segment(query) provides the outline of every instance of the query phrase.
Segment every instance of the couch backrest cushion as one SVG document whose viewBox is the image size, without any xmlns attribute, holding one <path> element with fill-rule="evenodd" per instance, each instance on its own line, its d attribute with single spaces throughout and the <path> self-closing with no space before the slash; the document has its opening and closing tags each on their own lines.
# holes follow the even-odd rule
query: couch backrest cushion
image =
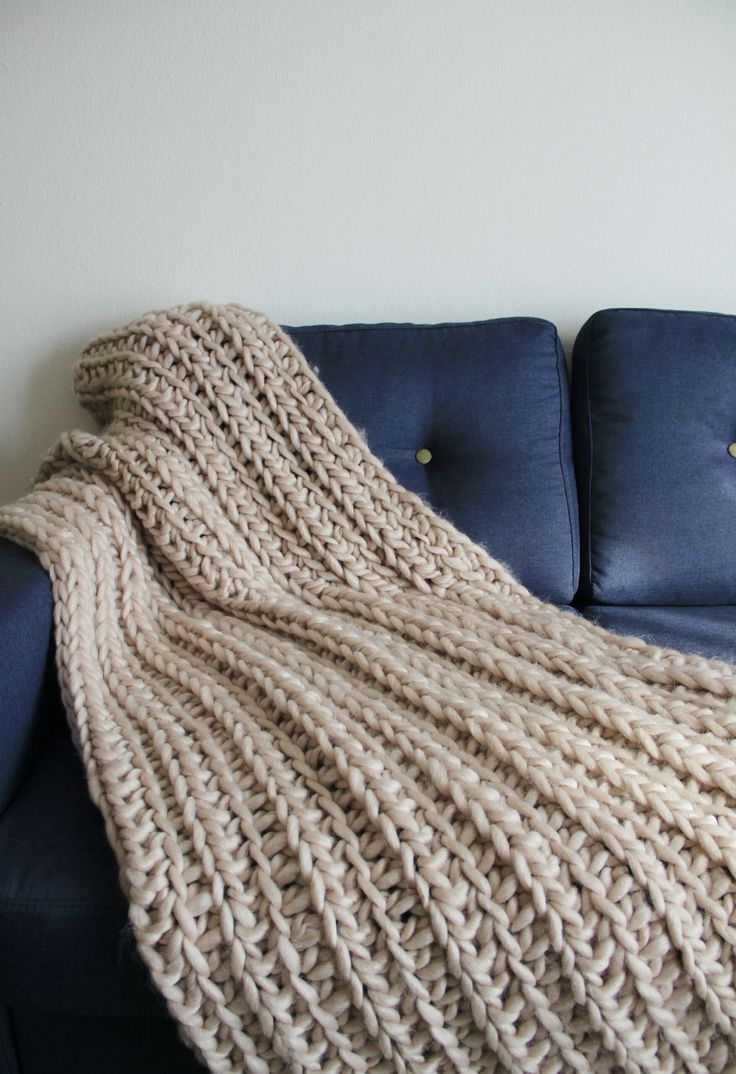
<svg viewBox="0 0 736 1074">
<path fill-rule="evenodd" d="M 718 314 L 644 309 L 614 309 L 597 312 L 582 328 L 574 346 L 572 382 L 576 474 L 581 511 L 581 598 L 609 604 L 704 605 L 736 603 L 736 459 L 727 452 L 736 439 L 736 317 Z"/>
<path fill-rule="evenodd" d="M 416 492 L 514 572 L 521 581 L 545 599 L 564 604 L 572 599 L 577 582 L 578 558 L 577 512 L 570 442 L 568 389 L 563 356 L 554 325 L 535 318 L 511 318 L 469 323 L 426 325 L 398 324 L 292 327 L 286 328 L 352 422 L 364 431 L 370 447 L 400 483 Z M 415 456 L 422 448 L 431 453 L 431 460 L 423 464 Z"/>
</svg>

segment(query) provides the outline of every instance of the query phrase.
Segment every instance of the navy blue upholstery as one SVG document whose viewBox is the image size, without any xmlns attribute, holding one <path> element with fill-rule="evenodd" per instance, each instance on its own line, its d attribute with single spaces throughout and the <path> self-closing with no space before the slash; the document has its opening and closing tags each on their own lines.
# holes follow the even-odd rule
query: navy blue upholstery
<svg viewBox="0 0 736 1074">
<path fill-rule="evenodd" d="M 49 576 L 31 552 L 7 540 L 0 540 L 0 814 L 8 802 L 21 779 L 33 750 L 43 732 L 40 715 L 45 710 L 42 701 L 51 657 L 52 623 L 52 596 Z"/>
<path fill-rule="evenodd" d="M 57 725 L 41 748 L 21 793 L 15 797 L 0 820 L 0 998 L 11 1007 L 29 1006 L 66 1015 L 83 1014 L 126 1016 L 164 1011 L 139 960 L 127 924 L 126 904 L 118 885 L 115 857 L 105 837 L 103 819 L 88 795 L 83 769 L 60 710 L 56 708 Z"/>
<path fill-rule="evenodd" d="M 588 320 L 576 340 L 573 356 L 573 420 L 577 482 L 581 508 L 581 599 L 612 604 L 679 604 L 712 605 L 736 603 L 736 557 L 733 552 L 736 529 L 736 460 L 727 453 L 728 444 L 736 440 L 736 316 L 676 311 L 617 309 L 601 311 Z"/>
<path fill-rule="evenodd" d="M 618 634 L 635 636 L 653 644 L 712 657 L 736 663 L 736 605 L 700 606 L 625 606 L 588 604 L 579 607 L 585 617 Z"/>
<path fill-rule="evenodd" d="M 198 1062 L 191 1051 L 178 1038 L 176 1025 L 171 1019 L 106 1017 L 100 1016 L 77 1018 L 26 1011 L 12 1014 L 11 1022 L 18 1055 L 19 1074 L 148 1074 L 202 1074 L 207 1069 Z M 73 1063 L 67 1063 L 67 1057 L 73 1057 Z"/>
<path fill-rule="evenodd" d="M 534 318 L 509 318 L 471 323 L 430 325 L 319 326 L 287 329 L 355 426 L 366 430 L 370 446 L 401 484 L 418 493 L 504 564 L 538 596 L 557 603 L 569 603 L 576 589 L 578 573 L 578 525 L 570 438 L 567 382 L 562 349 L 554 325 Z M 433 455 L 427 466 L 417 462 L 415 452 L 427 447 Z"/>
</svg>

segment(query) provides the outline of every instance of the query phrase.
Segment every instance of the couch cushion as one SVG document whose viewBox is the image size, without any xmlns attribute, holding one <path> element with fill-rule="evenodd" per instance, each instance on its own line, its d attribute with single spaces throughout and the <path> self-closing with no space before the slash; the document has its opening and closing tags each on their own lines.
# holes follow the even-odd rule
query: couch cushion
<svg viewBox="0 0 736 1074">
<path fill-rule="evenodd" d="M 5 538 L 0 538 L 0 681 L 2 699 L 0 706 L 0 814 L 10 799 L 23 774 L 43 731 L 42 722 L 33 716 L 43 710 L 44 689 L 52 669 L 52 591 L 50 578 L 32 552 Z"/>
<path fill-rule="evenodd" d="M 197 1061 L 194 1053 L 180 1041 L 174 1020 L 157 1018 L 93 1017 L 72 1017 L 45 1012 L 12 1011 L 12 1026 L 21 1072 L 57 1072 L 64 1074 L 189 1074 L 203 1074 L 208 1069 Z"/>
<path fill-rule="evenodd" d="M 115 858 L 105 836 L 103 819 L 88 795 L 82 766 L 61 713 L 56 712 L 56 727 L 39 753 L 22 788 L 0 818 L 0 1002 L 15 1008 L 31 1008 L 65 1014 L 165 1014 L 164 1004 L 151 985 L 127 923 L 127 906 L 118 885 Z"/>
<path fill-rule="evenodd" d="M 527 317 L 467 323 L 430 325 L 390 324 L 286 328 L 352 422 L 366 433 L 368 443 L 401 484 L 418 493 L 509 568 L 540 597 L 559 603 L 570 602 L 577 584 L 578 562 L 577 509 L 572 469 L 567 381 L 562 350 L 553 324 Z M 424 465 L 415 456 L 423 447 L 432 455 Z"/>
<path fill-rule="evenodd" d="M 600 311 L 585 324 L 576 341 L 573 356 L 573 422 L 576 470 L 581 511 L 581 599 L 612 604 L 710 605 L 736 603 L 736 557 L 733 552 L 736 529 L 736 459 L 728 453 L 728 445 L 736 440 L 736 317 L 718 314 L 634 309 Z"/>
<path fill-rule="evenodd" d="M 656 645 L 695 653 L 736 663 L 736 606 L 723 605 L 707 607 L 657 607 L 601 605 L 583 605 L 580 609 L 585 617 L 615 633 L 628 636 L 632 635 Z"/>
</svg>

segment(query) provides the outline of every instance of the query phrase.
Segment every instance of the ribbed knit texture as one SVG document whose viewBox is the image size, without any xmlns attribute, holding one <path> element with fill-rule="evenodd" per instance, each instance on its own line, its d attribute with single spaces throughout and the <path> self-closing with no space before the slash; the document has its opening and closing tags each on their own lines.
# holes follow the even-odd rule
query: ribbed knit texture
<svg viewBox="0 0 736 1074">
<path fill-rule="evenodd" d="M 213 1072 L 478 1072 L 703 1074 L 736 1070 L 735 893 L 736 887 L 736 667 L 618 637 L 535 598 L 483 550 L 396 483 L 351 426 L 288 337 L 267 318 L 239 307 L 191 306 L 155 313 L 92 342 L 75 369 L 78 398 L 100 419 L 100 433 L 67 432 L 46 456 L 32 491 L 0 511 L 0 532 L 34 551 L 52 577 L 58 674 L 69 721 L 117 859 L 139 951 L 186 1039 Z"/>
</svg>

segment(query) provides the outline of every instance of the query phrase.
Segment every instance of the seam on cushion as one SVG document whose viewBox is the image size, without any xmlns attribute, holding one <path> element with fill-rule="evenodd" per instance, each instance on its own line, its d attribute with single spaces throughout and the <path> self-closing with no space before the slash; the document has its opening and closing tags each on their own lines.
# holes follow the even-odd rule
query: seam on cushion
<svg viewBox="0 0 736 1074">
<path fill-rule="evenodd" d="M 558 422 L 558 459 L 567 509 L 568 526 L 570 538 L 571 574 L 570 583 L 571 587 L 570 591 L 573 597 L 578 584 L 575 575 L 575 542 L 574 538 L 572 513 L 567 479 L 566 478 L 562 455 L 563 392 L 560 367 L 562 363 L 561 347 L 557 330 L 553 326 L 553 342 L 555 353 L 558 390 L 559 415 Z"/>
</svg>

